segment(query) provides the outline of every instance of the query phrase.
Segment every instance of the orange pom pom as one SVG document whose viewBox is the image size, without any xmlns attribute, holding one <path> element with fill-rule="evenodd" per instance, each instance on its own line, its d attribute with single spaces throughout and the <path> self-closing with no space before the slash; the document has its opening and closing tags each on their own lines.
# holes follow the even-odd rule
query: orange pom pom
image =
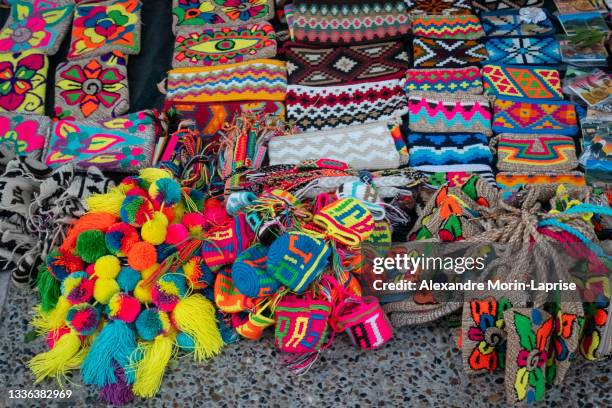
<svg viewBox="0 0 612 408">
<path fill-rule="evenodd" d="M 145 242 L 139 242 L 134 244 L 128 254 L 128 263 L 130 267 L 137 271 L 142 271 L 150 267 L 155 264 L 157 259 L 157 255 L 155 247 L 149 243 Z"/>
</svg>

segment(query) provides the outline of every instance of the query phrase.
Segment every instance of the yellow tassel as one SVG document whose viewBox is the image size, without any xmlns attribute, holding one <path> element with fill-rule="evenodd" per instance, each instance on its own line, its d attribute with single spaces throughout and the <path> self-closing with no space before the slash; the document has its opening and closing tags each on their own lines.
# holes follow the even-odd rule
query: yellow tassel
<svg viewBox="0 0 612 408">
<path fill-rule="evenodd" d="M 136 379 L 131 389 L 135 395 L 146 398 L 155 396 L 159 389 L 165 372 L 166 367 L 174 352 L 174 341 L 169 336 L 161 335 L 155 338 L 151 343 L 139 343 L 138 348 L 133 355 L 142 356 L 141 360 L 134 363 Z"/>
<path fill-rule="evenodd" d="M 36 378 L 35 384 L 36 384 L 49 377 L 55 378 L 61 387 L 63 382 L 66 377 L 67 372 L 72 369 L 78 368 L 86 355 L 87 349 L 81 349 L 81 342 L 79 336 L 76 332 L 72 331 L 65 334 L 57 341 L 52 349 L 46 352 L 41 353 L 35 356 L 29 361 L 28 366 Z"/>
<path fill-rule="evenodd" d="M 120 191 L 117 189 L 108 193 L 102 194 L 95 194 L 90 196 L 85 199 L 89 212 L 102 212 L 112 214 L 116 216 L 120 216 L 120 208 L 126 196 Z"/>
<path fill-rule="evenodd" d="M 194 339 L 195 343 L 194 357 L 198 361 L 215 356 L 219 353 L 223 344 L 222 338 L 216 323 L 215 310 L 211 302 L 200 294 L 194 294 L 179 301 L 173 312 L 173 316 L 178 327 L 181 331 L 189 335 Z"/>
<path fill-rule="evenodd" d="M 153 183 L 155 181 L 159 179 L 166 178 L 172 178 L 172 174 L 169 171 L 157 168 L 144 168 L 139 173 L 140 177 L 149 183 Z"/>
<path fill-rule="evenodd" d="M 35 329 L 38 334 L 45 335 L 51 331 L 59 328 L 65 325 L 65 320 L 71 305 L 65 297 L 60 296 L 55 308 L 48 312 L 43 312 L 39 305 L 35 310 L 35 314 L 32 319 L 31 324 Z"/>
</svg>

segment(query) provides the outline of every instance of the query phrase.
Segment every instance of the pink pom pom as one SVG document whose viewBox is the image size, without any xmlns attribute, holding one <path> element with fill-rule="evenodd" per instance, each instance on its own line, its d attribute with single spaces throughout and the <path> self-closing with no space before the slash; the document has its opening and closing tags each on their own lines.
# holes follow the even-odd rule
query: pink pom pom
<svg viewBox="0 0 612 408">
<path fill-rule="evenodd" d="M 148 193 L 143 189 L 137 186 L 136 186 L 132 188 L 125 193 L 126 196 L 141 196 L 146 198 L 150 198 L 148 196 Z"/>
<path fill-rule="evenodd" d="M 205 202 L 205 207 L 204 214 L 207 227 L 211 227 L 221 225 L 231 220 L 231 218 L 228 214 L 223 203 L 219 200 L 214 199 L 210 199 Z"/>
<path fill-rule="evenodd" d="M 181 223 L 186 226 L 190 234 L 195 235 L 202 233 L 204 226 L 206 223 L 206 218 L 200 213 L 187 213 L 182 217 Z"/>
<path fill-rule="evenodd" d="M 186 227 L 182 224 L 170 224 L 167 229 L 167 233 L 165 243 L 171 245 L 173 245 L 179 248 L 186 244 L 189 237 L 189 232 Z"/>
<path fill-rule="evenodd" d="M 129 323 L 134 322 L 140 313 L 141 309 L 141 304 L 137 299 L 124 293 L 118 293 L 112 297 L 108 304 L 109 308 L 109 317 Z"/>
<path fill-rule="evenodd" d="M 93 264 L 89 264 L 85 269 L 85 271 L 89 276 L 93 276 L 95 272 L 94 268 L 95 264 L 91 263 Z"/>
</svg>

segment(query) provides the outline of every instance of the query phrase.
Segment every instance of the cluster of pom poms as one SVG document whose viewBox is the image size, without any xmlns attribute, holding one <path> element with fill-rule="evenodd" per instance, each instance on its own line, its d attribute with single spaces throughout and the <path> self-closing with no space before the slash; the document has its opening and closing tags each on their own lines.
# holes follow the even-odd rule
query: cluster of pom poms
<svg viewBox="0 0 612 408">
<path fill-rule="evenodd" d="M 68 370 L 80 368 L 84 383 L 98 387 L 102 401 L 115 405 L 127 403 L 135 396 L 151 397 L 158 391 L 167 364 L 178 348 L 192 354 L 197 361 L 217 355 L 223 344 L 211 301 L 195 291 L 211 286 L 214 278 L 200 258 L 189 252 L 183 255 L 181 249 L 199 242 L 205 230 L 204 195 L 199 191 L 182 187 L 167 171 L 159 169 L 145 169 L 137 176 L 128 177 L 106 194 L 94 195 L 87 200 L 89 211 L 72 225 L 63 243 L 49 253 L 37 284 L 42 299 L 31 324 L 45 338 L 49 350 L 34 357 L 29 365 L 37 380 L 52 376 L 62 383 Z"/>
</svg>

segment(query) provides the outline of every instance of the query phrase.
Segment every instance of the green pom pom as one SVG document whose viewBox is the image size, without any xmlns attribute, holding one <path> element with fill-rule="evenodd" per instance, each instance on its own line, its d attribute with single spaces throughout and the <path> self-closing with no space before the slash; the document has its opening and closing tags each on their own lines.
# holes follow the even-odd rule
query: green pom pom
<svg viewBox="0 0 612 408">
<path fill-rule="evenodd" d="M 94 263 L 99 258 L 107 254 L 107 249 L 105 241 L 105 235 L 102 231 L 96 230 L 88 230 L 80 233 L 78 237 L 77 236 L 76 249 L 78 254 L 86 263 Z"/>
<path fill-rule="evenodd" d="M 60 283 L 50 272 L 47 265 L 43 264 L 39 269 L 39 272 L 37 278 L 36 285 L 39 293 L 41 310 L 47 312 L 55 308 L 61 291 L 60 288 Z"/>
</svg>

